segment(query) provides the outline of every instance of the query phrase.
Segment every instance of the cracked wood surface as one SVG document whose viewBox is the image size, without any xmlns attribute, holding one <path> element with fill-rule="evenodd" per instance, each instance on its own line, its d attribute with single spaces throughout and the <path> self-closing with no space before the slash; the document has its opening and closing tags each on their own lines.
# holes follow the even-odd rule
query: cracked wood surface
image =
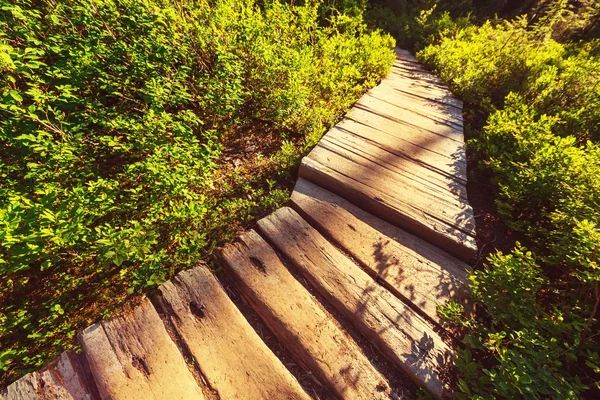
<svg viewBox="0 0 600 400">
<path fill-rule="evenodd" d="M 448 367 L 448 362 L 452 356 L 452 352 L 439 336 L 425 321 L 408 306 L 380 285 L 329 242 L 290 208 L 284 207 L 257 222 L 259 229 L 290 261 L 313 286 L 369 340 L 391 361 L 399 367 L 420 386 L 425 388 L 439 399 L 448 389 L 441 375 Z"/>
<path fill-rule="evenodd" d="M 443 305 L 451 299 L 464 303 L 467 292 L 466 286 L 468 266 L 460 261 L 427 242 L 364 211 L 338 196 L 305 180 L 300 177 L 290 199 L 302 216 L 326 236 L 332 239 L 341 247 L 364 266 L 370 274 L 386 283 L 388 289 L 434 321 L 440 323 L 440 317 L 437 313 L 437 307 Z"/>
<path fill-rule="evenodd" d="M 239 287 L 245 297 L 273 332 L 301 364 L 314 373 L 319 380 L 341 399 L 390 399 L 390 389 L 386 381 L 369 362 L 353 339 L 340 329 L 305 288 L 292 275 L 283 264 L 273 249 L 254 231 L 250 231 L 239 237 L 236 242 L 224 248 L 221 257 L 222 263 Z"/>
<path fill-rule="evenodd" d="M 80 341 L 102 398 L 115 400 L 128 399 L 183 399 L 204 399 L 203 393 L 197 384 L 182 355 L 170 337 L 157 312 L 149 300 L 145 299 L 140 306 L 136 307 L 130 314 L 114 318 L 88 327 L 80 336 Z"/>
<path fill-rule="evenodd" d="M 229 298 L 213 274 L 206 267 L 200 266 L 194 269 L 181 272 L 171 281 L 167 282 L 160 287 L 161 304 L 201 370 L 202 374 L 221 399 L 299 399 L 306 400 L 310 398 L 291 374 L 265 344 Z"/>
<path fill-rule="evenodd" d="M 474 215 L 467 198 L 466 179 L 466 162 L 461 102 L 433 75 L 419 65 L 414 57 L 401 50 L 397 50 L 398 57 L 389 75 L 377 86 L 365 94 L 336 126 L 331 129 L 302 161 L 299 176 L 333 192 L 381 218 L 409 231 L 465 261 L 470 259 L 476 252 Z"/>
<path fill-rule="evenodd" d="M 0 399 L 9 400 L 89 400 L 98 398 L 95 388 L 89 381 L 87 375 L 80 364 L 78 355 L 70 351 L 66 351 L 61 354 L 59 358 L 49 364 L 38 372 L 33 372 L 26 375 L 6 388 L 0 395 Z"/>
</svg>

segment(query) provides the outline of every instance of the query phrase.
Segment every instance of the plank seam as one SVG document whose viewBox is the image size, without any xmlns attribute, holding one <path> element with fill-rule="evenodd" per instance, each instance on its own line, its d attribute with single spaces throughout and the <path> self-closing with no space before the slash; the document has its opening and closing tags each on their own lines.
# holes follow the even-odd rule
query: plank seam
<svg viewBox="0 0 600 400">
<path fill-rule="evenodd" d="M 187 344 L 176 328 L 170 318 L 174 317 L 178 318 L 168 303 L 160 297 L 157 292 L 149 299 L 155 308 L 169 336 L 182 356 L 188 369 L 191 373 L 207 400 L 219 400 L 220 396 L 216 389 L 212 387 L 200 368 L 198 361 L 193 355 Z M 188 362 L 192 359 L 192 363 Z"/>
<path fill-rule="evenodd" d="M 399 380 L 397 377 L 392 377 L 391 374 L 398 374 L 397 369 L 391 360 L 387 359 L 384 352 L 379 349 L 376 344 L 372 343 L 371 339 L 366 336 L 346 317 L 331 304 L 298 269 L 294 266 L 292 261 L 282 252 L 260 228 L 255 230 L 259 235 L 271 248 L 275 253 L 281 262 L 294 278 L 307 290 L 324 313 L 329 316 L 340 331 L 347 335 L 358 347 L 360 351 L 377 371 L 385 378 L 392 389 L 391 398 L 395 399 L 399 398 L 396 392 L 398 388 L 394 388 L 391 382 Z M 409 382 L 411 386 L 416 385 L 408 376 L 402 380 L 405 385 Z M 371 353 L 380 355 L 384 358 L 377 358 L 367 352 L 367 346 Z M 360 267 L 356 262 L 353 257 L 347 257 L 355 264 Z M 404 370 L 401 374 L 405 375 Z M 336 244 L 332 243 L 336 248 Z"/>
<path fill-rule="evenodd" d="M 309 214 L 294 202 L 292 202 L 290 206 L 295 211 L 312 227 L 318 232 L 337 249 L 345 256 L 351 260 L 374 280 L 379 285 L 393 294 L 397 298 L 407 305 L 421 317 L 433 324 L 434 331 L 438 333 L 443 340 L 445 335 L 441 333 L 447 333 L 443 327 L 429 316 L 419 307 L 403 295 L 392 285 L 387 282 L 374 271 L 369 268 L 366 264 L 349 254 L 346 248 L 325 230 L 321 228 Z"/>
</svg>

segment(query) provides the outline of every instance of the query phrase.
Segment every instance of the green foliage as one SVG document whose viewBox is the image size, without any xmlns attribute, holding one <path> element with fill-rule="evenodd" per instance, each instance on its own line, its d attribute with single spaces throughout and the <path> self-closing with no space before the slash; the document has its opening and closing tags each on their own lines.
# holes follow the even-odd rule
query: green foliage
<svg viewBox="0 0 600 400">
<path fill-rule="evenodd" d="M 459 388 L 464 398 L 578 398 L 598 383 L 600 343 L 598 314 L 600 298 L 597 251 L 600 247 L 600 146 L 600 115 L 598 111 L 600 96 L 600 60 L 595 50 L 598 42 L 560 43 L 554 39 L 565 36 L 564 21 L 574 17 L 565 1 L 555 1 L 536 19 L 521 17 L 508 21 L 496 20 L 468 27 L 455 34 L 445 36 L 419 53 L 419 58 L 433 67 L 476 112 L 487 116 L 487 121 L 470 143 L 483 167 L 491 171 L 498 188 L 497 204 L 499 213 L 510 227 L 525 234 L 538 257 L 518 246 L 509 255 L 493 255 L 484 269 L 471 275 L 474 300 L 483 316 L 477 319 L 469 317 L 455 303 L 446 307 L 441 314 L 467 328 L 466 346 L 456 363 L 460 373 Z"/>
<path fill-rule="evenodd" d="M 124 294 L 159 285 L 177 270 L 193 265 L 242 225 L 287 200 L 287 191 L 273 183 L 274 178 L 290 172 L 303 152 L 362 93 L 387 73 L 394 57 L 391 37 L 367 30 L 359 15 L 338 14 L 319 25 L 320 1 L 296 7 L 269 0 L 259 7 L 252 0 L 186 1 L 148 0 L 62 0 L 53 2 L 25 0 L 0 0 L 0 174 L 3 184 L 0 190 L 0 310 L 0 385 L 31 368 L 37 368 L 62 347 L 70 347 L 75 332 L 126 300 Z M 265 135 L 276 136 L 282 151 L 266 157 L 255 170 L 219 177 L 227 161 L 221 160 L 224 134 L 234 135 L 259 126 Z"/>
<path fill-rule="evenodd" d="M 400 47 L 413 50 L 420 50 L 430 44 L 438 42 L 441 38 L 454 35 L 469 25 L 472 18 L 470 13 L 471 5 L 471 0 L 452 1 L 438 0 L 403 0 L 399 1 L 393 0 L 381 0 L 372 2 L 365 15 L 367 21 L 371 24 L 387 31 L 395 37 Z"/>
<path fill-rule="evenodd" d="M 474 300 L 486 309 L 486 318 L 478 321 L 463 317 L 458 305 L 454 304 L 445 312 L 455 323 L 467 327 L 470 333 L 463 339 L 467 346 L 459 352 L 456 365 L 461 374 L 459 381 L 460 398 L 515 398 L 536 399 L 546 396 L 561 398 L 579 398 L 579 394 L 588 388 L 581 380 L 580 374 L 582 370 L 577 363 L 583 361 L 590 368 L 598 368 L 598 353 L 586 345 L 582 340 L 587 338 L 585 330 L 587 319 L 581 317 L 580 311 L 591 312 L 590 308 L 572 298 L 568 309 L 557 302 L 548 307 L 543 300 L 550 301 L 554 293 L 548 293 L 545 287 L 547 279 L 531 253 L 517 245 L 512 254 L 504 255 L 500 253 L 491 256 L 485 269 L 474 273 L 471 277 Z M 575 297 L 570 293 L 563 294 L 569 297 Z"/>
</svg>

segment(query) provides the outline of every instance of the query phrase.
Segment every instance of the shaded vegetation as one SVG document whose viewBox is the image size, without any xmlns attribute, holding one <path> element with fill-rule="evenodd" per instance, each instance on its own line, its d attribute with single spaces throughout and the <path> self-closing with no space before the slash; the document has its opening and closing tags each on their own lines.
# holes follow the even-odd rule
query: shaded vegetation
<svg viewBox="0 0 600 400">
<path fill-rule="evenodd" d="M 75 332 L 111 312 L 138 291 L 158 285 L 180 269 L 192 266 L 230 236 L 241 226 L 287 200 L 288 190 L 283 184 L 301 156 L 358 97 L 387 73 L 394 57 L 391 37 L 366 30 L 360 9 L 347 13 L 334 12 L 317 1 L 304 5 L 288 5 L 277 1 L 93 0 L 34 1 L 30 0 L 0 0 L 0 179 L 0 386 L 8 383 L 27 370 L 38 368 L 63 349 L 72 347 Z M 234 147 L 245 137 L 247 149 Z"/>
</svg>

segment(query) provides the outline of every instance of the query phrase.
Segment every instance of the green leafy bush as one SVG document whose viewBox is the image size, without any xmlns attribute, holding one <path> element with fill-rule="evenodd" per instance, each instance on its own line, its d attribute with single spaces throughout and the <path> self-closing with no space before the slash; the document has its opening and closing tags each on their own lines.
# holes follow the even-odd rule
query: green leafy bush
<svg viewBox="0 0 600 400">
<path fill-rule="evenodd" d="M 362 93 L 387 73 L 394 57 L 391 37 L 367 30 L 360 15 L 340 14 L 319 25 L 320 1 L 297 7 L 270 0 L 265 2 L 222 0 L 211 2 L 152 0 L 62 0 L 51 2 L 0 0 L 0 176 L 3 183 L 0 189 L 0 319 L 0 386 L 24 371 L 39 367 L 62 348 L 71 346 L 75 332 L 109 312 L 133 291 L 158 285 L 179 269 L 191 266 L 243 224 L 286 200 L 287 192 L 271 180 L 292 170 L 301 154 Z M 221 159 L 225 137 L 241 136 L 251 130 L 259 143 L 269 137 L 277 150 L 246 173 L 237 171 L 221 177 L 226 161 Z"/>
<path fill-rule="evenodd" d="M 535 399 L 548 396 L 558 398 L 579 398 L 579 394 L 589 388 L 581 381 L 584 377 L 589 378 L 585 367 L 597 370 L 600 361 L 597 350 L 584 341 L 592 336 L 585 329 L 588 319 L 583 317 L 582 311 L 591 313 L 591 307 L 576 299 L 573 294 L 564 293 L 566 304 L 552 301 L 555 294 L 548 292 L 547 278 L 532 254 L 518 245 L 511 254 L 505 255 L 499 253 L 491 256 L 485 269 L 476 272 L 471 276 L 473 297 L 486 311 L 485 318 L 477 320 L 463 317 L 461 306 L 454 304 L 454 322 L 468 328 L 469 334 L 463 339 L 467 346 L 460 351 L 455 364 L 460 372 L 458 387 L 461 393 L 458 398 L 518 398 Z"/>
<path fill-rule="evenodd" d="M 468 27 L 455 34 L 445 36 L 419 53 L 419 58 L 433 67 L 468 104 L 472 111 L 488 116 L 482 129 L 475 127 L 470 145 L 482 167 L 491 171 L 498 188 L 497 204 L 499 213 L 510 227 L 525 234 L 531 242 L 533 253 L 518 246 L 509 255 L 497 254 L 489 259 L 486 268 L 471 275 L 473 296 L 481 315 L 475 319 L 465 315 L 458 304 L 449 305 L 442 313 L 467 329 L 466 344 L 456 363 L 460 373 L 459 388 L 464 398 L 576 398 L 598 386 L 600 342 L 599 329 L 600 278 L 597 253 L 600 248 L 600 157 L 599 80 L 600 61 L 595 50 L 598 39 L 577 43 L 560 43 L 555 40 L 557 29 L 564 31 L 566 1 L 554 1 L 536 21 L 523 17 L 508 21 L 496 20 Z"/>
</svg>

